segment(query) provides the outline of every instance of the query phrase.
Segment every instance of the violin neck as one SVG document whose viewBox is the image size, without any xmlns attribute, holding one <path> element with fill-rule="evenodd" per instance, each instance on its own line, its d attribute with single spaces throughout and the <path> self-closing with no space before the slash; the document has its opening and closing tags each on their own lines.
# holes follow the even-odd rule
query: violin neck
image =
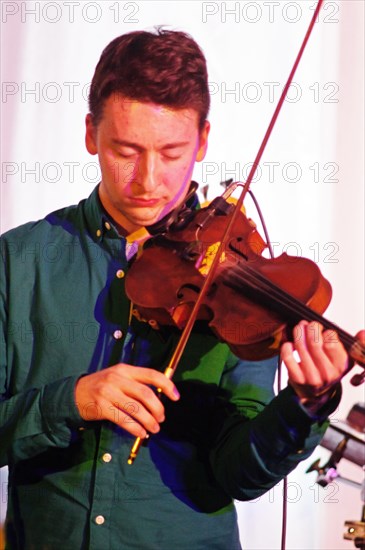
<svg viewBox="0 0 365 550">
<path fill-rule="evenodd" d="M 339 339 L 342 343 L 347 352 L 353 361 L 358 364 L 365 368 L 365 349 L 363 345 L 354 337 L 333 323 L 329 321 L 320 315 L 315 314 L 315 319 L 308 318 L 307 321 L 314 320 L 318 320 L 323 326 L 325 330 L 331 330 L 335 331 Z M 312 311 L 309 307 L 308 311 Z"/>
</svg>

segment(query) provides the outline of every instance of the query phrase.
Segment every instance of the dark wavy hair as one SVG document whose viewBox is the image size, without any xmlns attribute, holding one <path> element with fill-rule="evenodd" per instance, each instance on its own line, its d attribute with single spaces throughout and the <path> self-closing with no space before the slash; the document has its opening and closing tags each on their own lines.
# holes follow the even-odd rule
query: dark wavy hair
<svg viewBox="0 0 365 550">
<path fill-rule="evenodd" d="M 157 28 L 155 33 L 143 31 L 135 31 L 116 38 L 105 48 L 97 65 L 92 81 L 89 96 L 89 107 L 95 126 L 99 123 L 102 117 L 104 103 L 114 93 L 132 100 L 155 103 L 177 109 L 190 108 L 196 110 L 199 116 L 199 129 L 202 129 L 208 114 L 210 103 L 206 62 L 203 52 L 190 35 L 180 31 L 174 31 Z"/>
</svg>

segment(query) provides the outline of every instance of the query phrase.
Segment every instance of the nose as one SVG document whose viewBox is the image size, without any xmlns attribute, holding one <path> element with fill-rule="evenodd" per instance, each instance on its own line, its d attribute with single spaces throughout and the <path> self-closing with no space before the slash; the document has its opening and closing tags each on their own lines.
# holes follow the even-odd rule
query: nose
<svg viewBox="0 0 365 550">
<path fill-rule="evenodd" d="M 137 172 L 136 177 L 136 182 L 140 191 L 147 194 L 152 193 L 157 188 L 159 184 L 158 165 L 158 161 L 157 157 L 154 153 L 150 152 L 144 152 L 140 157 L 138 164 Z"/>
</svg>

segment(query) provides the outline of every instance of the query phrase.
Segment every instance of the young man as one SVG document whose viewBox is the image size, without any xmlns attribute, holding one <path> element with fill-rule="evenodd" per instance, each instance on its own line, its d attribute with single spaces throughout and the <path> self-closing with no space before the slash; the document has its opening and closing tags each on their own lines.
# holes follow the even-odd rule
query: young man
<svg viewBox="0 0 365 550">
<path fill-rule="evenodd" d="M 319 326 L 300 323 L 301 338 L 282 347 L 282 355 L 289 372 L 290 385 L 274 398 L 272 388 L 278 359 L 253 362 L 238 359 L 208 331 L 193 331 L 173 382 L 162 374 L 178 340 L 178 332 L 163 326 L 159 331 L 137 318 L 124 290 L 125 276 L 136 249 L 128 235 L 137 234 L 140 228 L 151 226 L 182 205 L 190 187 L 194 163 L 204 158 L 209 132 L 209 99 L 205 58 L 196 43 L 184 33 L 160 30 L 156 33 L 134 32 L 115 39 L 104 51 L 95 72 L 90 93 L 90 111 L 86 119 L 86 145 L 89 152 L 98 155 L 103 179 L 88 199 L 75 206 L 52 213 L 43 220 L 20 227 L 4 235 L 2 245 L 3 260 L 1 314 L 6 348 L 1 355 L 1 464 L 9 464 L 9 499 L 6 529 L 8 549 L 130 549 L 240 548 L 233 499 L 253 499 L 272 487 L 314 450 L 324 432 L 326 415 L 337 407 L 340 396 L 339 381 L 348 364 L 342 344 L 322 334 Z M 130 449 L 136 436 L 144 437 L 152 433 L 148 446 L 143 446 L 133 466 L 127 464 Z M 41 251 L 51 242 L 62 253 L 52 262 Z M 155 393 L 158 387 L 167 396 L 161 401 Z M 300 363 L 293 356 L 294 347 L 300 356 Z"/>
</svg>

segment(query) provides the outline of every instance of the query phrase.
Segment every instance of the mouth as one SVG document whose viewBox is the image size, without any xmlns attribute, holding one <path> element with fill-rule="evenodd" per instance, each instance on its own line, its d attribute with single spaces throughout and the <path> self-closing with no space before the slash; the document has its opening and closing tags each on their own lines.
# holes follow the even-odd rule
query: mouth
<svg viewBox="0 0 365 550">
<path fill-rule="evenodd" d="M 161 201 L 161 199 L 155 198 L 148 198 L 132 197 L 128 197 L 128 200 L 131 205 L 143 207 L 152 207 L 158 205 Z"/>
</svg>

